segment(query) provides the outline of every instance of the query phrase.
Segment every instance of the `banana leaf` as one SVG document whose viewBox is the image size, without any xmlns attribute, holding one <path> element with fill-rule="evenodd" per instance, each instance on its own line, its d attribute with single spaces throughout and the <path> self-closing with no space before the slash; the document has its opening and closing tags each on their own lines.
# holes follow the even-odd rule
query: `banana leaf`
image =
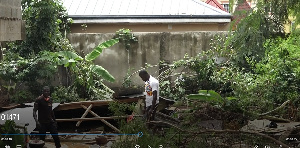
<svg viewBox="0 0 300 148">
<path fill-rule="evenodd" d="M 78 55 L 74 52 L 70 51 L 61 51 L 57 53 L 58 55 L 59 56 L 63 58 L 59 59 L 61 58 L 58 58 L 58 65 L 64 65 L 64 67 L 68 67 L 71 65 L 69 64 L 74 65 L 73 63 L 77 62 L 75 61 L 80 61 L 84 59 Z"/>
<path fill-rule="evenodd" d="M 68 51 L 60 51 L 59 50 L 58 55 L 64 57 L 65 59 L 77 61 L 83 60 L 83 58 L 78 55 L 77 54 L 76 52 Z"/>
<path fill-rule="evenodd" d="M 221 96 L 219 94 L 212 90 L 200 90 L 198 94 L 191 94 L 187 96 L 189 99 L 196 100 L 201 100 L 211 102 L 216 102 L 221 103 L 225 102 L 223 101 Z"/>
<path fill-rule="evenodd" d="M 110 82 L 114 82 L 115 80 L 115 78 L 105 69 L 101 66 L 99 65 L 95 65 L 91 66 L 91 71 L 95 74 L 100 76 L 105 80 L 109 81 Z"/>
<path fill-rule="evenodd" d="M 100 44 L 91 52 L 87 55 L 86 55 L 85 59 L 88 61 L 91 61 L 95 59 L 101 54 L 103 49 L 110 47 L 114 45 L 120 41 L 117 39 L 112 39 L 107 41 L 106 41 Z"/>
<path fill-rule="evenodd" d="M 201 93 L 205 93 L 209 94 L 213 97 L 218 100 L 222 100 L 222 98 L 220 94 L 212 90 L 200 90 L 197 92 Z"/>
</svg>

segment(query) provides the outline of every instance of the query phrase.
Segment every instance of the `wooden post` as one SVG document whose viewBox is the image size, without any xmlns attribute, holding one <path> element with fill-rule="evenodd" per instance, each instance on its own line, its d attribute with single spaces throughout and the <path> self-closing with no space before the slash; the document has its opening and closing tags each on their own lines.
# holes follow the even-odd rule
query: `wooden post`
<svg viewBox="0 0 300 148">
<path fill-rule="evenodd" d="M 103 119 L 100 119 L 103 123 L 110 127 L 119 133 L 121 133 L 121 131 L 119 129 L 112 125 L 110 123 Z M 94 112 L 90 110 L 89 111 L 90 113 L 96 117 L 101 117 L 98 115 Z M 82 105 L 81 105 L 84 109 L 88 109 L 86 106 Z"/>
<path fill-rule="evenodd" d="M 91 109 L 93 105 L 92 103 L 86 110 L 84 114 L 83 114 L 81 118 L 85 118 L 88 113 Z M 79 127 L 82 121 L 78 121 L 76 125 L 76 127 Z"/>
</svg>

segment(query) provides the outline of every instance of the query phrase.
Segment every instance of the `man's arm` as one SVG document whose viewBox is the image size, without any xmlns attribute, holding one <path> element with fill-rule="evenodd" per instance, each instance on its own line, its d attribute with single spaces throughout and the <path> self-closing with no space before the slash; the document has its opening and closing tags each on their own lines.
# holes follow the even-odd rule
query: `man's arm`
<svg viewBox="0 0 300 148">
<path fill-rule="evenodd" d="M 36 101 L 34 104 L 33 113 L 33 117 L 37 125 L 38 128 L 40 125 L 39 120 L 38 122 L 36 111 L 37 113 L 38 107 L 38 102 L 37 102 L 39 100 L 36 100 Z"/>
</svg>

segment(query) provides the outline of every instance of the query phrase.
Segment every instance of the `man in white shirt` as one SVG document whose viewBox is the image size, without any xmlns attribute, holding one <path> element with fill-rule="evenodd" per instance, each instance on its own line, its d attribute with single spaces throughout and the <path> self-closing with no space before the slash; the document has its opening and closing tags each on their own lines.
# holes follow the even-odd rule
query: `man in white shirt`
<svg viewBox="0 0 300 148">
<path fill-rule="evenodd" d="M 141 70 L 139 73 L 139 75 L 144 82 L 145 80 L 145 87 L 146 97 L 145 104 L 146 102 L 144 113 L 146 117 L 147 121 L 152 120 L 154 120 L 155 114 L 159 101 L 159 81 L 150 75 L 148 73 L 146 70 Z"/>
</svg>

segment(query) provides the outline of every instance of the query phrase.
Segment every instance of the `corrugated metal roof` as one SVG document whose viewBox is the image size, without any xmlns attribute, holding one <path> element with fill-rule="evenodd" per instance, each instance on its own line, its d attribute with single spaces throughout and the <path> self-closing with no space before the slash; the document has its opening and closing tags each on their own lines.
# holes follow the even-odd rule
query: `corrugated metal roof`
<svg viewBox="0 0 300 148">
<path fill-rule="evenodd" d="M 134 15 L 143 16 L 174 16 L 178 15 L 182 16 L 203 15 L 207 16 L 211 15 L 216 16 L 229 16 L 230 14 L 226 12 L 216 8 L 198 0 L 61 0 L 66 8 L 70 16 L 114 16 L 136 16 Z"/>
</svg>

